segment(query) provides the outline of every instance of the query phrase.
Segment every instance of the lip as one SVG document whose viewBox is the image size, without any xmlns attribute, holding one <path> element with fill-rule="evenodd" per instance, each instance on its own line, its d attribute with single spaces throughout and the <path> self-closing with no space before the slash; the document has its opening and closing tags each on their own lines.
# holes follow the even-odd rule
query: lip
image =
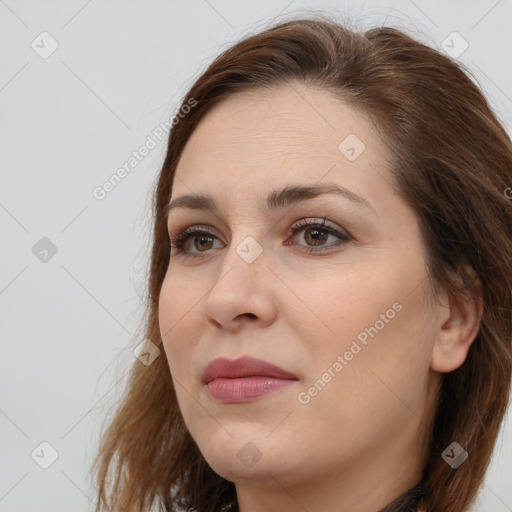
<svg viewBox="0 0 512 512">
<path fill-rule="evenodd" d="M 288 386 L 299 380 L 294 374 L 266 361 L 247 356 L 243 356 L 236 359 L 218 358 L 212 361 L 205 369 L 202 379 L 211 397 L 223 403 L 239 403 L 252 401 L 263 396 Z"/>
</svg>

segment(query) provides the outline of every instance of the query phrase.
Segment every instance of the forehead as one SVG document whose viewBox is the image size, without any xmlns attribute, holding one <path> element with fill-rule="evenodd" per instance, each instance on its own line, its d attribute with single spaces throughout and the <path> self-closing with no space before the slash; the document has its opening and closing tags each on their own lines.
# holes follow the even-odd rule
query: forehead
<svg viewBox="0 0 512 512">
<path fill-rule="evenodd" d="M 268 89 L 258 89 L 236 94 L 216 105 L 204 116 L 186 144 L 177 167 L 172 196 L 184 193 L 205 192 L 211 189 L 245 189 L 249 192 L 285 184 L 289 181 L 311 183 L 327 178 L 348 187 L 363 187 L 375 180 L 375 172 L 384 173 L 387 152 L 370 119 L 327 91 L 298 84 L 291 84 Z"/>
</svg>

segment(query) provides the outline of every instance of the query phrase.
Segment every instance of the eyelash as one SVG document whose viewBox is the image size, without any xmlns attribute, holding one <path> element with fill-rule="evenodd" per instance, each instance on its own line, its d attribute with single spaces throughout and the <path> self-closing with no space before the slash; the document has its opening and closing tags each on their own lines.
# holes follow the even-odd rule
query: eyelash
<svg viewBox="0 0 512 512">
<path fill-rule="evenodd" d="M 342 232 L 326 224 L 326 219 L 322 217 L 320 223 L 318 220 L 312 221 L 309 219 L 302 219 L 289 228 L 289 232 L 292 236 L 308 227 L 316 227 L 321 230 L 338 237 L 342 240 L 323 247 L 317 248 L 312 247 L 308 249 L 304 248 L 300 250 L 310 253 L 316 253 L 329 250 L 334 246 L 343 245 L 353 239 L 347 232 Z M 213 232 L 206 226 L 200 229 L 192 227 L 181 230 L 174 236 L 170 239 L 170 247 L 176 249 L 179 253 L 183 252 L 185 256 L 198 257 L 208 254 L 208 250 L 203 252 L 195 253 L 187 253 L 182 250 L 188 239 L 195 236 L 204 235 L 217 238 Z"/>
</svg>

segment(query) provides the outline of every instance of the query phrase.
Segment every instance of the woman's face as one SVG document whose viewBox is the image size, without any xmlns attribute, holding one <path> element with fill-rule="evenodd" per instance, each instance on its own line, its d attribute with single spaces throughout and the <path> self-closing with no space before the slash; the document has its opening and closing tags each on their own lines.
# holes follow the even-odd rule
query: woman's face
<svg viewBox="0 0 512 512">
<path fill-rule="evenodd" d="M 371 122 L 325 91 L 297 85 L 240 94 L 216 106 L 201 121 L 185 147 L 175 174 L 171 202 L 189 195 L 208 196 L 208 200 L 182 201 L 169 211 L 168 228 L 173 239 L 186 227 L 201 233 L 189 235 L 180 249 L 173 248 L 159 303 L 160 330 L 183 418 L 193 438 L 213 470 L 239 485 L 283 486 L 291 489 L 335 478 L 355 479 L 365 475 L 365 486 L 382 471 L 396 478 L 409 473 L 416 483 L 423 438 L 436 391 L 430 364 L 435 339 L 436 310 L 428 308 L 428 289 L 425 251 L 414 212 L 394 193 L 386 163 L 387 152 Z M 235 360 L 244 356 L 264 360 L 288 373 L 273 373 L 261 366 L 238 368 L 217 366 L 217 373 L 209 371 L 210 384 L 203 382 L 207 366 L 217 358 Z"/>
</svg>

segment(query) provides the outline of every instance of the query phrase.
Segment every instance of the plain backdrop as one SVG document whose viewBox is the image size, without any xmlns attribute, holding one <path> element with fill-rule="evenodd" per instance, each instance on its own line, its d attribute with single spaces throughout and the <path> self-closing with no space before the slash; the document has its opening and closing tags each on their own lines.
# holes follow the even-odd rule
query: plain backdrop
<svg viewBox="0 0 512 512">
<path fill-rule="evenodd" d="M 0 331 L 2 352 L 0 359 L 0 512 L 61 512 L 93 510 L 94 492 L 88 473 L 103 418 L 123 388 L 125 372 L 134 359 L 133 349 L 144 340 L 139 327 L 146 290 L 147 266 L 151 240 L 151 193 L 166 150 L 165 136 L 103 199 L 94 193 L 174 114 L 185 91 L 218 53 L 248 33 L 295 13 L 319 9 L 337 19 L 354 18 L 362 28 L 386 24 L 402 29 L 443 51 L 451 52 L 471 70 L 509 134 L 512 122 L 512 30 L 512 1 L 472 1 L 269 1 L 192 0 L 185 2 L 128 0 L 32 1 L 0 0 L 0 220 L 2 239 L 0 270 Z M 512 430 L 510 410 L 474 512 L 512 511 Z"/>
</svg>

